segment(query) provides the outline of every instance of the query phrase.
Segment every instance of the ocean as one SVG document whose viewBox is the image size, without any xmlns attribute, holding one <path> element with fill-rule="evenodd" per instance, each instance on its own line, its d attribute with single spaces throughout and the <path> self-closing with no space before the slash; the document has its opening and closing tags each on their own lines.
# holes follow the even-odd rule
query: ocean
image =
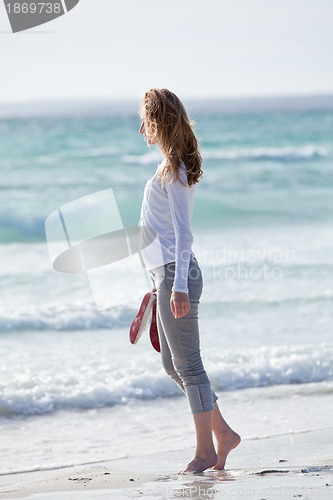
<svg viewBox="0 0 333 500">
<path fill-rule="evenodd" d="M 56 111 L 0 117 L 0 266 L 1 290 L 0 313 L 0 474 L 93 462 L 194 445 L 191 418 L 184 395 L 162 370 L 159 354 L 151 348 L 146 333 L 135 347 L 128 342 L 129 328 L 146 289 L 136 285 L 139 271 L 133 263 L 125 268 L 133 281 L 133 293 L 115 307 L 98 311 L 86 274 L 63 274 L 52 269 L 45 233 L 45 221 L 49 214 L 63 205 L 90 194 L 112 187 L 124 226 L 137 226 L 145 181 L 153 175 L 162 157 L 156 148 L 148 148 L 138 132 L 137 103 L 100 112 Z M 203 178 L 197 186 L 192 225 L 194 237 L 193 250 L 203 271 L 204 287 L 200 308 L 201 347 L 205 366 L 223 410 L 244 439 L 257 439 L 278 433 L 299 432 L 331 425 L 327 415 L 332 413 L 333 371 L 332 319 L 333 315 L 333 106 L 304 99 L 297 105 L 274 106 L 270 100 L 248 106 L 245 101 L 234 107 L 212 102 L 189 103 L 203 157 Z M 111 286 L 122 292 L 122 273 L 115 275 Z"/>
</svg>

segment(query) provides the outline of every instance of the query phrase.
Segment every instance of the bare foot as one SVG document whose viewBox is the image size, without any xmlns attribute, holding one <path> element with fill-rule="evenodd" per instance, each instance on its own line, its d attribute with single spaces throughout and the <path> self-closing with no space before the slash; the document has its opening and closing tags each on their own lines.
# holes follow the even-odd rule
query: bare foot
<svg viewBox="0 0 333 500">
<path fill-rule="evenodd" d="M 194 473 L 198 473 L 202 472 L 208 468 L 213 468 L 214 465 L 218 463 L 218 456 L 214 449 L 209 455 L 204 458 L 199 457 L 195 456 L 193 460 L 188 463 L 184 469 L 178 472 L 178 474 Z"/>
<path fill-rule="evenodd" d="M 213 468 L 216 470 L 222 470 L 224 469 L 227 457 L 231 450 L 235 448 L 240 444 L 241 440 L 240 436 L 235 432 L 231 430 L 225 433 L 220 434 L 217 438 L 218 444 L 218 461 Z"/>
</svg>

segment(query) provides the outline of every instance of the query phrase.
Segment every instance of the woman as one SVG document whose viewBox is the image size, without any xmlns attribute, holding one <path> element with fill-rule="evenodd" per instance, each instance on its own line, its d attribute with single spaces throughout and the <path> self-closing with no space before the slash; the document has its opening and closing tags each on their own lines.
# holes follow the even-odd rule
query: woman
<svg viewBox="0 0 333 500">
<path fill-rule="evenodd" d="M 179 386 L 187 397 L 194 420 L 196 435 L 196 451 L 194 457 L 181 472 L 201 472 L 208 468 L 223 469 L 229 452 L 239 444 L 241 438 L 228 425 L 221 414 L 201 359 L 198 323 L 198 305 L 202 290 L 202 275 L 197 261 L 191 249 L 193 239 L 190 227 L 195 187 L 202 175 L 200 154 L 198 148 L 198 144 L 184 106 L 176 95 L 166 89 L 155 88 L 148 91 L 143 95 L 140 112 L 141 122 L 140 131 L 149 146 L 156 144 L 164 156 L 163 162 L 159 165 L 153 178 L 147 182 L 142 206 L 140 224 L 157 234 L 162 261 L 158 266 L 153 267 L 151 256 L 144 259 L 157 292 L 157 325 L 163 366 L 166 372 Z M 214 447 L 212 431 L 217 439 L 217 452 Z"/>
</svg>

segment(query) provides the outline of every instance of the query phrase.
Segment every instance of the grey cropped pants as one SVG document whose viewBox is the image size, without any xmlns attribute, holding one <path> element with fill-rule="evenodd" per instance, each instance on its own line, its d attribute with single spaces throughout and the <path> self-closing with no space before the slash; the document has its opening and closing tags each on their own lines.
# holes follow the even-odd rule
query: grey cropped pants
<svg viewBox="0 0 333 500">
<path fill-rule="evenodd" d="M 211 388 L 209 379 L 205 371 L 201 357 L 198 320 L 198 307 L 203 285 L 202 274 L 198 262 L 192 252 L 189 265 L 188 280 L 190 310 L 186 315 L 178 319 L 174 317 L 170 307 L 171 289 L 173 285 L 175 273 L 175 261 L 150 270 L 150 275 L 157 292 L 157 326 L 161 349 L 162 363 L 167 374 L 177 383 L 188 399 L 192 414 L 213 410 L 217 397 Z"/>
</svg>

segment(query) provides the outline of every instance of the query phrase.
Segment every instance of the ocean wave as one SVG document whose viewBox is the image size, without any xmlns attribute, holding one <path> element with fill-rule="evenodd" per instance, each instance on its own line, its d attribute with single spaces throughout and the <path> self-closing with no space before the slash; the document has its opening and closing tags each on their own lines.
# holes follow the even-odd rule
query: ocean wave
<svg viewBox="0 0 333 500">
<path fill-rule="evenodd" d="M 209 368 L 210 377 L 213 385 L 216 384 L 218 390 L 231 390 L 275 385 L 300 384 L 328 381 L 333 380 L 333 346 L 323 343 L 315 347 L 311 345 L 299 346 L 282 346 L 264 347 L 256 349 L 248 349 L 241 352 L 236 352 L 228 356 L 216 356 L 213 363 Z"/>
<path fill-rule="evenodd" d="M 194 218 L 193 222 L 202 234 L 210 229 L 233 225 L 249 225 L 254 226 L 264 224 L 268 227 L 277 223 L 289 226 L 296 223 L 309 224 L 325 223 L 332 220 L 332 210 L 330 182 L 328 178 L 326 184 L 327 190 L 322 186 L 312 192 L 300 185 L 298 191 L 286 184 L 283 188 L 275 187 L 273 180 L 267 192 L 259 179 L 256 190 L 244 186 L 243 192 L 236 186 L 232 186 L 228 192 L 228 186 L 221 184 L 219 193 L 216 192 L 215 187 L 218 183 L 219 172 L 210 172 L 209 177 L 201 187 L 196 200 Z M 28 216 L 14 211 L 10 214 L 0 213 L 0 244 L 21 243 L 46 243 L 45 230 L 45 217 L 32 211 Z M 120 209 L 123 221 L 130 221 L 130 226 L 137 225 L 139 218 L 141 195 L 134 195 L 130 190 L 122 197 Z"/>
<path fill-rule="evenodd" d="M 123 155 L 121 159 L 122 162 L 126 164 L 139 164 L 144 165 L 157 164 L 162 161 L 162 157 L 160 153 L 158 151 L 154 150 L 155 151 L 150 151 L 147 153 L 137 155 L 133 154 L 129 155 Z"/>
<path fill-rule="evenodd" d="M 155 400 L 159 398 L 166 398 L 180 395 L 181 391 L 155 362 L 148 363 L 146 359 L 141 363 L 124 368 L 124 362 L 118 369 L 109 361 L 93 358 L 93 351 L 83 366 L 63 366 L 59 373 L 59 366 L 50 365 L 49 371 L 53 369 L 54 373 L 36 369 L 30 372 L 20 373 L 15 377 L 11 376 L 7 383 L 0 384 L 0 415 L 5 417 L 48 414 L 60 410 L 81 410 L 94 409 L 118 405 L 124 405 L 137 400 Z M 256 388 L 279 385 L 315 383 L 333 380 L 333 345 L 318 345 L 270 347 L 225 351 L 221 354 L 207 355 L 206 364 L 214 391 L 222 391 L 250 388 Z"/>
<path fill-rule="evenodd" d="M 309 144 L 310 145 L 296 146 L 266 147 L 240 148 L 235 149 L 211 148 L 209 149 L 203 148 L 201 152 L 204 160 L 227 160 L 231 161 L 240 160 L 256 161 L 263 160 L 267 160 L 283 162 L 287 162 L 307 160 L 317 158 L 325 157 L 329 154 L 325 148 Z M 158 163 L 161 159 L 160 154 L 156 151 L 151 151 L 147 153 L 139 155 L 125 155 L 121 158 L 123 163 L 136 163 L 146 165 Z"/>
<path fill-rule="evenodd" d="M 0 308 L 0 332 L 21 331 L 48 331 L 52 330 L 61 331 L 75 331 L 105 329 L 111 329 L 127 327 L 131 322 L 136 314 L 135 310 L 127 306 L 116 306 L 109 310 L 105 311 L 97 311 L 95 303 L 80 305 L 56 302 L 42 306 L 34 305 L 24 305 L 15 309 L 10 309 Z"/>
<path fill-rule="evenodd" d="M 203 158 L 207 160 L 227 160 L 231 161 L 236 160 L 267 160 L 283 162 L 287 162 L 307 160 L 316 158 L 325 157 L 328 153 L 326 149 L 321 147 L 316 146 L 309 144 L 311 145 L 297 146 L 267 147 L 241 148 L 237 149 L 203 149 L 202 152 Z"/>
<path fill-rule="evenodd" d="M 137 312 L 140 299 L 135 295 L 127 300 L 127 305 L 119 305 L 103 311 L 98 311 L 94 302 L 71 303 L 67 300 L 40 305 L 37 300 L 31 304 L 23 304 L 13 308 L 0 307 L 0 333 L 44 331 L 74 332 L 79 331 L 91 331 L 107 329 L 112 330 L 126 328 L 130 325 Z M 210 283 L 206 280 L 206 286 L 211 286 L 210 290 L 202 300 L 203 306 L 213 311 L 213 315 L 223 307 L 231 314 L 240 310 L 254 309 L 268 312 L 270 308 L 278 306 L 289 307 L 311 306 L 316 305 L 326 307 L 333 299 L 333 290 L 313 291 L 307 295 L 296 291 L 278 291 L 269 295 L 261 290 L 251 295 L 249 292 L 240 294 L 226 293 L 222 296 L 213 290 L 214 283 Z"/>
<path fill-rule="evenodd" d="M 0 242 L 4 243 L 11 242 L 22 242 L 45 241 L 45 218 L 39 214 L 35 213 L 26 214 L 16 213 L 4 213 L 0 215 Z"/>
<path fill-rule="evenodd" d="M 54 153 L 50 153 L 38 156 L 35 160 L 37 164 L 44 165 L 51 164 L 55 164 L 65 160 L 75 160 L 88 159 L 92 158 L 94 159 L 107 157 L 108 158 L 115 157 L 118 153 L 117 147 L 108 147 L 92 147 L 85 149 L 84 148 L 69 150 L 59 151 Z"/>
<path fill-rule="evenodd" d="M 329 154 L 325 148 L 309 144 L 311 145 L 297 146 L 267 147 L 241 148 L 233 149 L 212 148 L 208 149 L 203 148 L 201 152 L 204 160 L 218 160 L 235 161 L 239 160 L 256 161 L 266 160 L 280 162 L 290 162 L 301 161 L 325 157 Z M 121 159 L 124 164 L 134 164 L 149 165 L 156 164 L 161 161 L 161 155 L 156 151 L 152 151 L 147 153 L 139 155 L 124 155 Z"/>
</svg>

